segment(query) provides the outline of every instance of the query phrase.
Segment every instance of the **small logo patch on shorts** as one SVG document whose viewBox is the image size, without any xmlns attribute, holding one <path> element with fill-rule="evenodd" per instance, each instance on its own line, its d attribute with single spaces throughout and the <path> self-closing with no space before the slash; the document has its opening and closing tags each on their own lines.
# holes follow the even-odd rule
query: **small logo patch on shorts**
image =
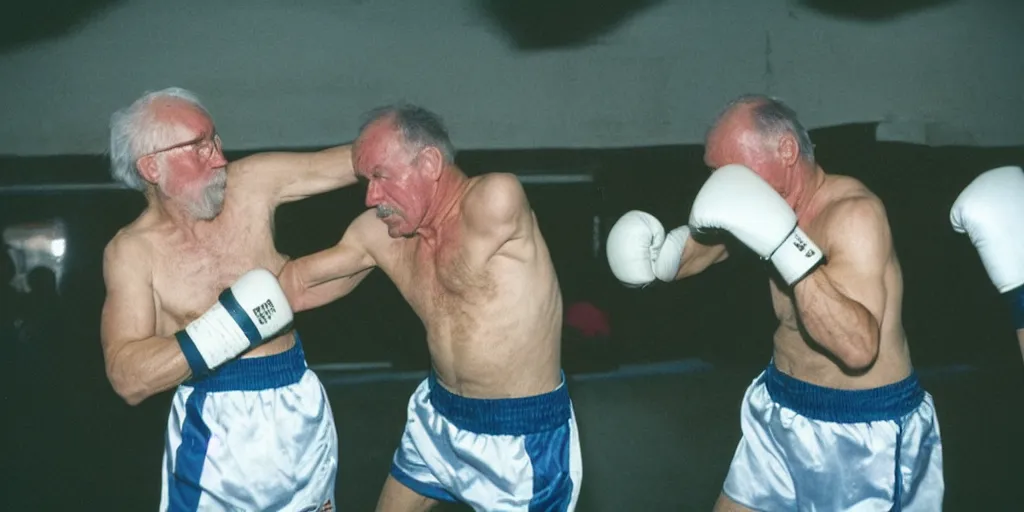
<svg viewBox="0 0 1024 512">
<path fill-rule="evenodd" d="M 331 500 L 328 500 L 327 502 L 322 505 L 318 512 L 333 512 L 334 510 Z"/>
</svg>

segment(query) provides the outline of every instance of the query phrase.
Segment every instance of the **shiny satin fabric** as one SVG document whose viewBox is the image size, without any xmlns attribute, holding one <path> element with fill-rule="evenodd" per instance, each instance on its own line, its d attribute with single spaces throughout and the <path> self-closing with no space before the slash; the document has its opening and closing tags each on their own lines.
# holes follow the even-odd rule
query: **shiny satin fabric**
<svg viewBox="0 0 1024 512">
<path fill-rule="evenodd" d="M 175 393 L 170 410 L 164 455 L 160 511 L 314 511 L 332 510 L 338 461 L 336 428 L 326 393 L 317 376 L 307 368 L 298 339 L 296 347 L 279 355 L 235 360 L 202 381 L 183 384 Z"/>
<path fill-rule="evenodd" d="M 420 384 L 409 401 L 407 426 L 393 460 L 391 474 L 396 480 L 417 493 L 440 501 L 463 502 L 477 511 L 500 512 L 515 511 L 572 512 L 578 499 L 582 477 L 582 461 L 576 420 L 564 382 L 556 392 L 524 399 L 478 400 L 459 397 L 441 388 L 431 376 Z"/>
<path fill-rule="evenodd" d="M 875 390 L 853 391 L 830 390 L 796 380 L 769 366 L 746 391 L 741 411 L 742 436 L 723 488 L 724 494 L 737 503 L 757 511 L 878 511 L 937 512 L 942 510 L 944 484 L 941 436 L 932 397 L 917 385 L 916 376 L 900 383 Z"/>
</svg>

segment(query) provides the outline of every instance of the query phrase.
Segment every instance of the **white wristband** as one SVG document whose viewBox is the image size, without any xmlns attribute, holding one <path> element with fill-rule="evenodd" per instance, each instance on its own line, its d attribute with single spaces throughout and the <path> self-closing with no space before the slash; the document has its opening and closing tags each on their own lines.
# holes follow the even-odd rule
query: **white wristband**
<svg viewBox="0 0 1024 512">
<path fill-rule="evenodd" d="M 770 259 L 787 285 L 792 285 L 807 275 L 823 258 L 822 251 L 799 227 L 795 227 L 786 240 L 771 254 Z"/>
<path fill-rule="evenodd" d="M 237 322 L 219 300 L 204 314 L 177 333 L 176 337 L 188 362 L 194 376 L 202 375 L 247 350 L 260 339 L 250 340 Z"/>
</svg>

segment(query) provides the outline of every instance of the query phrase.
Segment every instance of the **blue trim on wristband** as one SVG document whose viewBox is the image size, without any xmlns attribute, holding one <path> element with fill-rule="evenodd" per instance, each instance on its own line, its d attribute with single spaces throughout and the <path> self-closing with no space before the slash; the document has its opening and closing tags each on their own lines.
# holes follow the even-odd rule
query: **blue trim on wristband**
<svg viewBox="0 0 1024 512">
<path fill-rule="evenodd" d="M 174 335 L 177 340 L 184 356 L 191 370 L 193 377 L 200 376 L 207 374 L 210 370 L 201 354 L 190 336 L 185 330 L 181 330 Z"/>
<path fill-rule="evenodd" d="M 1010 306 L 1015 328 L 1018 329 L 1024 329 L 1024 284 L 1006 293 L 1006 295 L 1010 302 Z"/>
<path fill-rule="evenodd" d="M 219 297 L 219 301 L 235 322 L 241 329 L 246 337 L 249 341 L 251 346 L 262 341 L 262 337 L 256 325 L 237 301 L 231 289 L 229 288 L 223 291 Z"/>
</svg>

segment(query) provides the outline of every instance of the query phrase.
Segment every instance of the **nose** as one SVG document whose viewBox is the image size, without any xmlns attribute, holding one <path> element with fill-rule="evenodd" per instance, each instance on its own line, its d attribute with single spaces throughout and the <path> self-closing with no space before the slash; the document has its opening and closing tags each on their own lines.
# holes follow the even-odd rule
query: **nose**
<svg viewBox="0 0 1024 512">
<path fill-rule="evenodd" d="M 366 202 L 366 207 L 375 207 L 382 202 L 382 197 L 378 187 L 372 179 L 367 185 Z"/>
<path fill-rule="evenodd" d="M 212 156 L 210 157 L 209 164 L 212 168 L 218 168 L 226 166 L 228 162 L 221 149 L 215 148 Z"/>
</svg>

